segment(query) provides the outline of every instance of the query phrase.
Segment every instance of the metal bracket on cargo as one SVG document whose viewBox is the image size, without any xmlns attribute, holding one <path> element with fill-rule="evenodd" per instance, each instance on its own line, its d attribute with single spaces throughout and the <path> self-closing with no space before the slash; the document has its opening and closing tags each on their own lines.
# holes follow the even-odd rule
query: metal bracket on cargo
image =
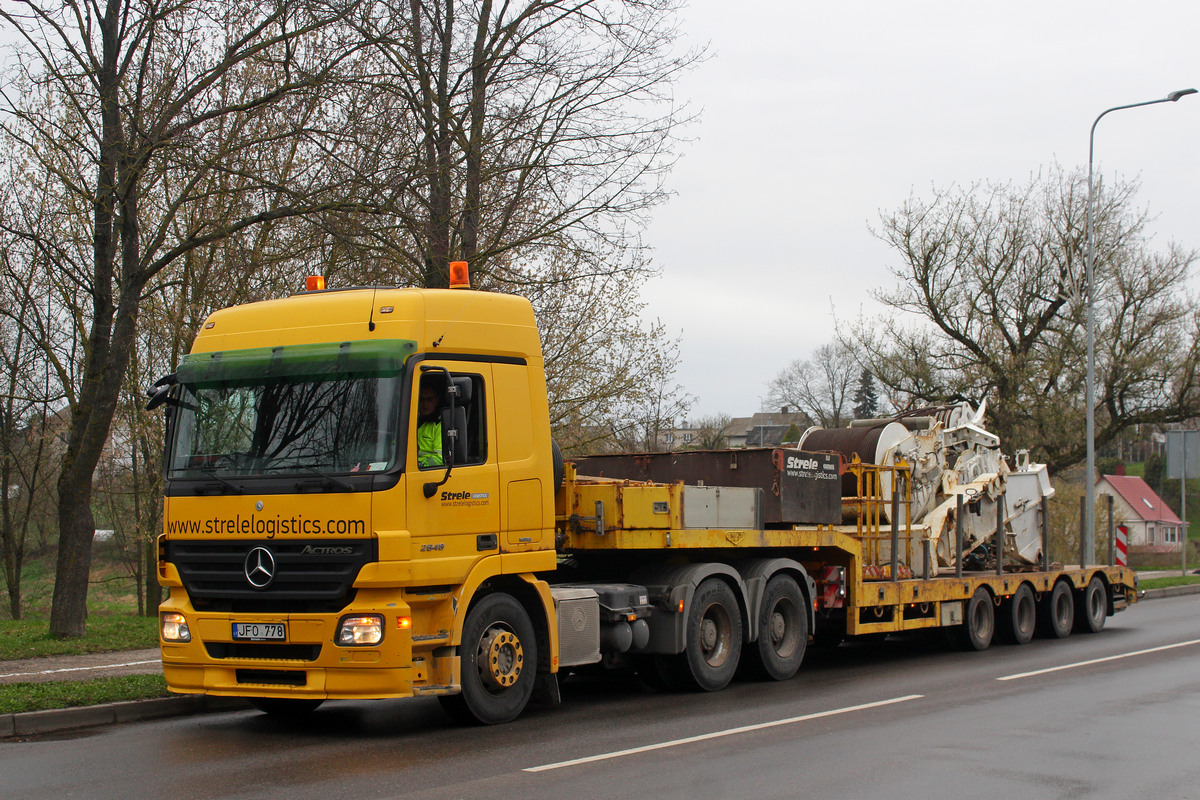
<svg viewBox="0 0 1200 800">
<path fill-rule="evenodd" d="M 589 530 L 594 531 L 596 535 L 601 537 L 605 535 L 604 521 L 604 505 L 603 501 L 597 500 L 595 503 L 595 517 L 583 517 L 577 514 L 573 514 L 570 519 L 570 523 L 574 532 L 579 533 Z M 585 528 L 584 525 L 590 525 L 590 528 Z"/>
</svg>

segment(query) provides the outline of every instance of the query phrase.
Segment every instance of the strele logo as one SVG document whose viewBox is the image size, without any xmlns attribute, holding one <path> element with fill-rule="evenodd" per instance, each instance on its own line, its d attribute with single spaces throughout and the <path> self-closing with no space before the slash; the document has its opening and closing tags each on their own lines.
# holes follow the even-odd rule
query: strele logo
<svg viewBox="0 0 1200 800">
<path fill-rule="evenodd" d="M 354 551 L 352 547 L 346 546 L 317 546 L 307 545 L 300 551 L 300 555 L 351 555 Z"/>
<path fill-rule="evenodd" d="M 442 501 L 451 500 L 464 500 L 472 498 L 472 492 L 453 492 L 443 491 L 440 498 Z"/>
<path fill-rule="evenodd" d="M 801 458 L 793 456 L 787 457 L 786 469 L 814 469 L 819 466 L 819 462 L 814 459 Z"/>
</svg>

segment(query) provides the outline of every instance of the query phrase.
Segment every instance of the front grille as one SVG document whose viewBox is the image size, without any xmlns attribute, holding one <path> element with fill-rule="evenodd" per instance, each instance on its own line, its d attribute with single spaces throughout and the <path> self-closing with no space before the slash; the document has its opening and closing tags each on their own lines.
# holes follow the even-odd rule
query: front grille
<svg viewBox="0 0 1200 800">
<path fill-rule="evenodd" d="M 238 684 L 258 684 L 296 686 L 304 686 L 306 682 L 306 673 L 299 671 L 244 669 L 237 669 L 235 673 Z"/>
<path fill-rule="evenodd" d="M 335 612 L 345 607 L 354 597 L 353 582 L 364 565 L 377 560 L 377 545 L 374 539 L 349 540 L 254 540 L 212 541 L 169 540 L 166 544 L 166 560 L 175 565 L 191 600 L 198 610 L 300 613 Z M 247 577 L 247 557 L 258 546 L 266 549 L 274 563 L 273 575 L 263 588 L 256 588 Z"/>
<path fill-rule="evenodd" d="M 249 642 L 204 642 L 209 656 L 215 659 L 239 659 L 286 660 L 311 662 L 317 660 L 321 651 L 321 644 L 292 644 Z"/>
</svg>

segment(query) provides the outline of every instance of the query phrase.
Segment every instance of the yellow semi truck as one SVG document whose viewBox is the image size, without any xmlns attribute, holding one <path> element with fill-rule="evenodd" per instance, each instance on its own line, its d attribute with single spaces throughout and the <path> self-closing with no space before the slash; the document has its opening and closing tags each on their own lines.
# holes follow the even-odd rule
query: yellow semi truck
<svg viewBox="0 0 1200 800">
<path fill-rule="evenodd" d="M 530 304 L 520 297 L 470 290 L 463 263 L 454 264 L 455 288 L 440 290 L 375 288 L 326 290 L 320 282 L 296 296 L 224 309 L 209 316 L 181 365 L 152 388 L 150 405 L 167 408 L 165 527 L 159 541 L 160 629 L 164 674 L 172 692 L 243 697 L 269 713 L 304 713 L 326 700 L 434 696 L 459 720 L 492 724 L 513 720 L 535 694 L 556 702 L 560 674 L 583 668 L 633 667 L 652 685 L 716 691 L 739 673 L 777 681 L 793 678 L 811 641 L 835 643 L 848 636 L 941 627 L 964 648 L 985 649 L 995 633 L 1022 644 L 1039 631 L 1053 637 L 1101 629 L 1107 616 L 1136 600 L 1135 573 L 1122 566 L 1050 564 L 1046 557 L 1046 499 L 1051 492 L 1043 467 L 1021 460 L 1011 469 L 971 408 L 953 407 L 807 434 L 801 447 L 618 456 L 563 463 L 552 440 L 539 334 Z"/>
</svg>

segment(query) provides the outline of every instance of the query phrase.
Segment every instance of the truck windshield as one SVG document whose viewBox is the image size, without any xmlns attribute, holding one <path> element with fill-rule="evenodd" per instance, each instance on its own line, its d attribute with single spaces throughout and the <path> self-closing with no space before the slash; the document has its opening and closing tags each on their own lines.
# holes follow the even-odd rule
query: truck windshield
<svg viewBox="0 0 1200 800">
<path fill-rule="evenodd" d="M 168 478 L 186 478 L 266 476 L 303 473 L 344 474 L 387 471 L 400 457 L 396 432 L 405 359 L 416 349 L 411 341 L 394 341 L 291 346 L 187 355 L 176 374 L 179 385 Z"/>
</svg>

